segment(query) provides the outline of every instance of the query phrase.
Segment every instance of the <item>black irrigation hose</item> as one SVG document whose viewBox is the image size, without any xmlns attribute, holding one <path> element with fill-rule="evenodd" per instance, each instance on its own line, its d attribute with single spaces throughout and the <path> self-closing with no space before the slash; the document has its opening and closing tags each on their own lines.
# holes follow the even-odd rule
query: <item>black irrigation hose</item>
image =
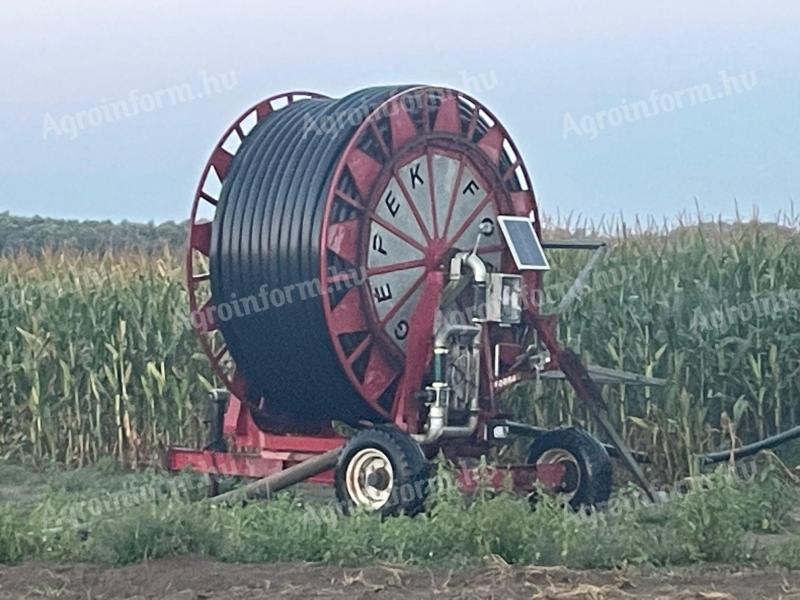
<svg viewBox="0 0 800 600">
<path fill-rule="evenodd" d="M 250 301 L 244 311 L 250 314 L 220 321 L 220 327 L 232 357 L 245 376 L 250 400 L 266 397 L 271 410 L 312 428 L 333 418 L 345 421 L 375 417 L 353 389 L 337 359 L 329 337 L 323 309 L 324 296 L 301 299 L 293 292 L 293 302 L 263 310 L 262 285 L 269 290 L 287 290 L 295 284 L 317 280 L 320 268 L 320 236 L 326 197 L 336 162 L 365 116 L 400 89 L 384 87 L 362 90 L 340 99 L 307 99 L 293 103 L 260 121 L 242 144 L 225 179 L 214 220 L 210 258 L 212 297 L 216 306 L 245 298 L 258 298 L 258 311 Z M 336 122 L 338 127 L 322 126 Z"/>
<path fill-rule="evenodd" d="M 800 426 L 796 426 L 784 432 L 745 446 L 731 450 L 727 450 L 701 455 L 699 458 L 701 465 L 708 465 L 715 464 L 729 460 L 733 454 L 734 461 L 754 455 L 762 450 L 774 448 L 795 439 L 800 438 Z"/>
</svg>

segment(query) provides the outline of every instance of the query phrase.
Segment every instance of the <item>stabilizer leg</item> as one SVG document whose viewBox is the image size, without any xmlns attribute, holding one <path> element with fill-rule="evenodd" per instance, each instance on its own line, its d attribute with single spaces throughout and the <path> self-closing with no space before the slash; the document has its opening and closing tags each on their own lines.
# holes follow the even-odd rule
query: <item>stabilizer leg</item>
<svg viewBox="0 0 800 600">
<path fill-rule="evenodd" d="M 619 457 L 652 502 L 657 502 L 656 495 L 649 481 L 622 438 L 608 418 L 606 406 L 599 388 L 590 377 L 588 372 L 575 352 L 567 348 L 560 351 L 557 355 L 558 364 L 567 379 L 574 389 L 578 397 L 590 411 L 619 453 Z"/>
</svg>

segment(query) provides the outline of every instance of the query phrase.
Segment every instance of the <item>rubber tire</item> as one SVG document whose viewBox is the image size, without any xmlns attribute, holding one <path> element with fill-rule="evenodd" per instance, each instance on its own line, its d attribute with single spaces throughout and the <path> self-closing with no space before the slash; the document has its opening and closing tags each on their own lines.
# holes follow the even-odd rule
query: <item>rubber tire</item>
<svg viewBox="0 0 800 600">
<path fill-rule="evenodd" d="M 576 510 L 582 507 L 601 507 L 609 500 L 613 485 L 613 465 L 605 448 L 589 433 L 577 428 L 564 428 L 551 431 L 535 439 L 530 445 L 527 460 L 528 465 L 535 464 L 546 451 L 553 449 L 562 449 L 567 451 L 577 459 L 581 479 L 577 492 L 569 502 L 570 506 Z"/>
<path fill-rule="evenodd" d="M 431 464 L 426 458 L 420 445 L 407 434 L 392 426 L 382 425 L 360 431 L 351 438 L 344 448 L 337 463 L 335 474 L 335 488 L 337 498 L 345 514 L 351 514 L 355 506 L 346 489 L 345 478 L 347 466 L 357 452 L 366 448 L 374 448 L 383 452 L 388 458 L 394 472 L 394 490 L 392 496 L 386 504 L 375 512 L 385 516 L 401 514 L 415 515 L 423 511 L 425 502 L 430 490 L 428 479 L 431 472 Z M 402 492 L 409 489 L 412 493 Z"/>
</svg>

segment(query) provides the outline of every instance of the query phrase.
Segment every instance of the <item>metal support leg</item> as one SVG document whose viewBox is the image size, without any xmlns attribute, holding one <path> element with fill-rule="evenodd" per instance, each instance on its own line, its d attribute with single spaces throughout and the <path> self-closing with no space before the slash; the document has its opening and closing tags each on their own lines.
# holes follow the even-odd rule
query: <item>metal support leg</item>
<svg viewBox="0 0 800 600">
<path fill-rule="evenodd" d="M 600 390 L 592 380 L 579 358 L 570 348 L 561 350 L 558 354 L 558 364 L 575 391 L 580 400 L 588 407 L 593 416 L 608 436 L 619 453 L 619 457 L 652 502 L 656 502 L 657 498 L 655 492 L 646 476 L 622 438 L 607 417 L 607 409 Z"/>
</svg>

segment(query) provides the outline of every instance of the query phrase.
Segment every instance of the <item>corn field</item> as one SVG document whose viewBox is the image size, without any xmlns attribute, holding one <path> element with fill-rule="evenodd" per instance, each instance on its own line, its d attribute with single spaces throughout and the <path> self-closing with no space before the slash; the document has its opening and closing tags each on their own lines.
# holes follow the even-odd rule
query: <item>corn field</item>
<svg viewBox="0 0 800 600">
<path fill-rule="evenodd" d="M 692 452 L 727 447 L 733 438 L 747 442 L 798 424 L 800 393 L 800 238 L 795 227 L 749 224 L 730 226 L 707 224 L 662 232 L 652 227 L 632 232 L 622 227 L 580 233 L 610 238 L 610 249 L 578 300 L 560 322 L 562 338 L 592 363 L 668 379 L 665 388 L 607 387 L 605 391 L 614 420 L 634 446 L 651 452 L 660 471 L 671 478 L 690 470 Z M 0 261 L 0 458 L 84 465 L 110 455 L 131 466 L 158 460 L 164 447 L 172 443 L 201 444 L 205 437 L 205 391 L 215 384 L 189 325 L 179 254 L 166 250 L 159 255 L 119 251 L 100 255 L 65 251 L 31 255 L 19 252 Z M 505 400 L 514 411 L 537 424 L 588 423 L 587 415 L 564 385 L 543 383 L 516 388 Z M 555 304 L 586 260 L 587 254 L 555 252 L 546 292 Z M 550 238 L 566 232 L 552 230 Z"/>
<path fill-rule="evenodd" d="M 160 257 L 132 254 L 46 254 L 35 258 L 23 254 L 0 260 L 0 361 L 0 457 L 30 457 L 36 462 L 52 461 L 83 465 L 110 454 L 131 465 L 155 459 L 161 447 L 176 441 L 196 441 L 201 434 L 200 412 L 208 373 L 189 325 L 179 259 L 167 251 Z"/>
<path fill-rule="evenodd" d="M 606 386 L 605 397 L 617 425 L 634 447 L 648 449 L 660 473 L 671 478 L 693 470 L 692 454 L 729 447 L 733 441 L 748 443 L 797 425 L 800 412 L 800 236 L 794 222 L 789 228 L 773 224 L 743 223 L 735 225 L 701 224 L 670 230 L 651 227 L 630 231 L 622 225 L 587 232 L 586 238 L 602 234 L 611 239 L 611 248 L 577 303 L 560 320 L 560 337 L 580 352 L 589 363 L 667 379 L 667 386 L 656 388 Z M 591 420 L 566 387 L 543 384 L 514 392 L 510 400 L 517 412 L 530 415 L 539 424 L 572 422 L 594 429 Z M 587 257 L 563 252 L 554 258 L 548 297 L 559 298 Z"/>
</svg>

